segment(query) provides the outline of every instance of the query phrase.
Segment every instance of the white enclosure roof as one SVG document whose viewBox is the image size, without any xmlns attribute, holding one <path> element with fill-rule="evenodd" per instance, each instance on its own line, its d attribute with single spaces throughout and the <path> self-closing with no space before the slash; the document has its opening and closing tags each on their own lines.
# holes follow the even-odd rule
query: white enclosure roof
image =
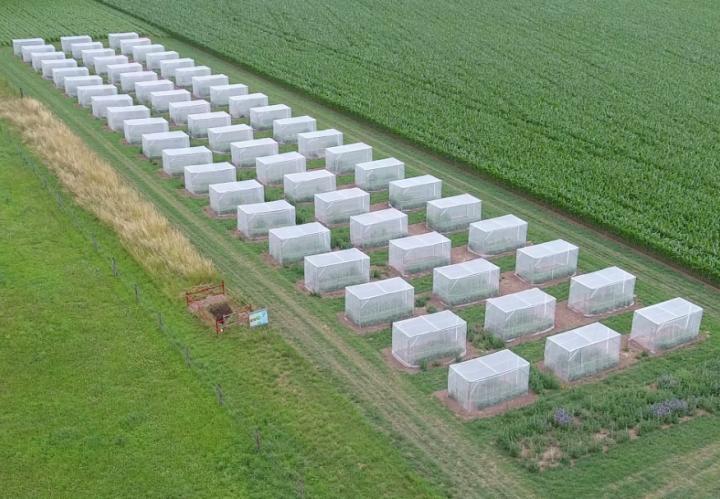
<svg viewBox="0 0 720 499">
<path fill-rule="evenodd" d="M 354 295 L 360 299 L 365 299 L 382 296 L 388 293 L 400 292 L 415 289 L 403 279 L 398 277 L 397 277 L 346 287 L 346 292 L 350 294 Z"/>
<path fill-rule="evenodd" d="M 366 170 L 371 170 L 381 168 L 385 168 L 389 166 L 404 165 L 403 162 L 393 157 L 389 157 L 391 158 L 386 158 L 362 163 L 358 163 L 358 166 L 362 165 L 362 168 Z"/>
<path fill-rule="evenodd" d="M 597 271 L 573 277 L 572 279 L 577 282 L 588 288 L 593 289 L 601 288 L 610 284 L 620 283 L 634 278 L 635 276 L 617 267 L 613 266 Z"/>
<path fill-rule="evenodd" d="M 441 243 L 450 242 L 448 238 L 436 232 L 427 233 L 391 240 L 390 244 L 398 247 L 403 250 L 409 250 L 430 245 Z"/>
<path fill-rule="evenodd" d="M 525 367 L 529 367 L 529 362 L 509 350 L 505 349 L 494 353 L 459 363 L 450 365 L 449 368 L 465 380 L 471 382 L 490 378 Z"/>
<path fill-rule="evenodd" d="M 355 248 L 348 249 L 306 256 L 305 259 L 317 267 L 323 267 L 329 265 L 366 259 L 370 260 L 367 255 L 361 251 Z"/>
<path fill-rule="evenodd" d="M 548 342 L 553 342 L 565 350 L 570 352 L 581 349 L 586 346 L 605 342 L 610 339 L 615 338 L 620 336 L 620 334 L 600 323 L 597 322 L 546 338 Z"/>
<path fill-rule="evenodd" d="M 491 304 L 504 312 L 510 312 L 516 310 L 520 310 L 525 308 L 532 307 L 555 301 L 554 297 L 544 292 L 537 288 L 530 289 L 498 297 L 488 299 L 488 303 L 493 303 Z"/>
<path fill-rule="evenodd" d="M 449 310 L 445 310 L 439 312 L 420 316 L 394 322 L 393 327 L 408 337 L 416 337 L 435 332 L 455 326 L 464 324 L 467 322 Z"/>
<path fill-rule="evenodd" d="M 235 192 L 239 190 L 250 189 L 263 188 L 262 184 L 253 179 L 248 180 L 240 181 L 235 181 L 213 184 L 210 185 L 210 188 L 219 193 Z"/>
<path fill-rule="evenodd" d="M 285 200 L 278 200 L 276 201 L 239 205 L 238 209 L 248 214 L 260 214 L 275 211 L 284 211 L 290 209 L 294 209 L 294 207 Z"/>
<path fill-rule="evenodd" d="M 357 198 L 361 197 L 370 196 L 367 192 L 361 189 L 355 187 L 355 188 L 342 189 L 315 194 L 316 198 L 317 198 L 325 202 L 333 202 Z"/>
<path fill-rule="evenodd" d="M 304 159 L 304 156 L 294 151 L 283 153 L 266 156 L 258 157 L 257 161 L 264 164 L 270 164 L 279 163 L 291 160 L 295 160 Z M 255 139 L 248 141 L 239 142 L 236 144 L 252 143 L 255 145 L 260 145 L 264 144 L 269 145 L 276 145 L 277 143 L 274 139 L 268 138 L 261 139 Z"/>
<path fill-rule="evenodd" d="M 525 221 L 511 214 L 506 215 L 475 222 L 472 225 L 486 231 L 516 227 L 527 223 Z"/>
<path fill-rule="evenodd" d="M 328 171 L 323 169 L 317 170 L 311 170 L 303 172 L 291 173 L 284 175 L 289 181 L 294 183 L 303 182 L 319 179 L 335 177 L 335 175 Z"/>
<path fill-rule="evenodd" d="M 330 230 L 318 222 L 312 222 L 299 225 L 294 225 L 270 229 L 270 232 L 282 240 L 300 237 L 313 234 L 324 233 Z"/>
<path fill-rule="evenodd" d="M 635 314 L 641 315 L 650 322 L 660 325 L 665 323 L 703 310 L 702 308 L 682 298 L 675 298 L 670 300 L 639 309 L 635 311 Z"/>
<path fill-rule="evenodd" d="M 393 208 L 389 208 L 387 209 L 356 215 L 352 217 L 354 221 L 362 225 L 369 225 L 386 221 L 407 218 L 407 214 Z"/>
<path fill-rule="evenodd" d="M 579 249 L 578 247 L 561 239 L 551 241 L 518 249 L 518 252 L 521 252 L 533 258 L 541 258 Z"/>
<path fill-rule="evenodd" d="M 428 184 L 432 183 L 441 182 L 441 180 L 431 175 L 424 175 L 408 178 L 392 181 L 391 184 L 399 187 L 404 188 L 419 186 Z"/>
<path fill-rule="evenodd" d="M 446 197 L 428 201 L 428 203 L 438 208 L 443 209 L 467 205 L 465 204 L 481 202 L 481 200 L 469 194 L 461 194 L 454 196 Z M 411 180 L 410 178 L 405 180 Z"/>
<path fill-rule="evenodd" d="M 450 279 L 456 279 L 472 275 L 479 274 L 498 269 L 498 266 L 482 258 L 476 258 L 476 259 L 445 266 L 434 268 L 435 271 Z"/>
</svg>

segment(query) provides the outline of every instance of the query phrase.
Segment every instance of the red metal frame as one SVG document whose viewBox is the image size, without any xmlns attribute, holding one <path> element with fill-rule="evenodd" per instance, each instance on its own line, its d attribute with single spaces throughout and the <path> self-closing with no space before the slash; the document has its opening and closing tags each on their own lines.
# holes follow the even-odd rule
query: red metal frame
<svg viewBox="0 0 720 499">
<path fill-rule="evenodd" d="M 224 280 L 218 284 L 197 289 L 186 291 L 185 295 L 186 299 L 186 303 L 188 306 L 193 302 L 201 300 L 210 295 L 225 294 L 225 289 Z"/>
</svg>

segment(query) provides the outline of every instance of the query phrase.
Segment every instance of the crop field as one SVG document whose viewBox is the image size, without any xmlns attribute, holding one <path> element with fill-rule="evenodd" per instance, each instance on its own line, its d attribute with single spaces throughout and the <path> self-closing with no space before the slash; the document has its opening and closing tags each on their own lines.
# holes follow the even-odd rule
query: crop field
<svg viewBox="0 0 720 499">
<path fill-rule="evenodd" d="M 343 2 L 292 14 L 275 5 L 272 21 L 258 22 L 244 32 L 220 28 L 216 36 L 205 22 L 234 27 L 265 14 L 259 3 L 231 16 L 232 2 L 217 2 L 217 9 L 200 17 L 198 5 L 181 12 L 164 3 L 123 2 L 123 6 L 158 25 L 146 26 L 138 19 L 136 30 L 168 48 L 269 96 L 271 104 L 286 103 L 295 115 L 316 117 L 319 130 L 333 127 L 345 133 L 345 143 L 364 142 L 373 146 L 375 159 L 394 156 L 406 163 L 406 177 L 428 173 L 443 179 L 443 196 L 469 193 L 483 200 L 483 218 L 512 213 L 529 222 L 528 241 L 539 242 L 562 238 L 580 246 L 579 274 L 616 265 L 637 276 L 636 301 L 645 306 L 681 295 L 705 308 L 700 342 L 657 356 L 628 351 L 629 366 L 580 384 L 565 385 L 539 368 L 545 341 L 537 337 L 508 347 L 531 363 L 530 386 L 538 398 L 533 404 L 486 419 L 462 420 L 434 396 L 447 386 L 447 369 L 428 363 L 412 374 L 393 367 L 383 353 L 392 345 L 389 328 L 358 335 L 340 319 L 343 297 L 322 297 L 301 292 L 302 264 L 278 267 L 269 262 L 267 241 L 249 242 L 236 237 L 236 220 L 211 218 L 206 211 L 207 199 L 186 195 L 180 179 L 161 176 L 159 160 L 145 160 L 140 151 L 12 55 L 10 48 L 0 48 L 0 66 L 13 94 L 35 97 L 173 224 L 215 267 L 239 301 L 269 308 L 272 327 L 262 332 L 240 328 L 217 337 L 184 316 L 176 298 L 157 292 L 156 302 L 175 309 L 173 320 L 179 334 L 156 341 L 189 347 L 175 352 L 175 367 L 207 390 L 195 404 L 229 422 L 212 437 L 225 445 L 214 460 L 222 479 L 215 488 L 193 489 L 156 484 L 158 495 L 339 496 L 571 497 L 714 496 L 720 493 L 720 445 L 716 434 L 720 413 L 720 292 L 715 286 L 516 192 L 518 186 L 543 198 L 623 234 L 631 227 L 650 230 L 630 239 L 671 256 L 709 277 L 715 277 L 712 212 L 718 205 L 712 194 L 714 160 L 706 149 L 710 132 L 686 138 L 686 157 L 705 155 L 708 162 L 695 177 L 677 181 L 679 151 L 668 141 L 658 153 L 656 140 L 669 140 L 661 119 L 680 119 L 687 101 L 670 111 L 658 101 L 619 86 L 621 67 L 612 66 L 602 85 L 579 76 L 591 66 L 599 75 L 588 29 L 574 16 L 584 4 L 563 4 L 530 20 L 513 4 L 487 6 L 483 21 L 498 31 L 481 30 L 449 5 L 442 17 L 431 4 L 422 13 L 405 3 L 403 20 L 391 30 L 394 4 L 370 26 L 374 42 L 396 47 L 390 54 L 367 42 L 348 19 L 373 14 L 362 5 Z M 471 305 L 454 310 L 468 322 L 468 338 L 478 355 L 504 346 L 482 330 L 485 306 Z M 574 25 L 584 36 L 564 37 L 569 46 L 542 45 L 537 39 L 555 32 L 537 24 L 551 19 Z M 466 28 L 467 38 L 453 40 L 465 59 L 448 69 L 449 40 L 432 30 L 451 22 Z M 432 276 L 411 276 L 417 311 L 434 312 L 436 303 L 430 299 Z M 519 66 L 520 46 L 504 39 L 503 50 L 477 41 L 498 36 L 525 34 L 527 73 Z M 630 333 L 631 310 L 605 316 L 601 321 L 626 337 Z M 370 252 L 373 281 L 390 274 L 386 248 Z M 565 71 L 552 76 L 529 55 L 541 51 Z M 623 186 L 617 173 L 632 167 L 649 183 Z M 332 227 L 332 247 L 350 247 L 348 227 Z M 569 298 L 567 281 L 543 288 L 561 304 Z M 202 38 L 180 27 L 190 12 L 206 30 Z M 562 87 L 574 100 L 574 108 L 551 93 L 537 82 Z M 297 224 L 314 220 L 312 203 L 297 204 Z M 513 189 L 480 175 L 457 158 L 511 182 Z M 117 11 L 96 2 L 82 5 L 92 17 Z M 490 258 L 504 272 L 514 270 L 514 255 Z M 367 118 L 431 148 L 433 152 L 368 123 Z M 631 114 L 619 102 L 631 102 L 659 115 Z M 674 214 L 659 220 L 641 196 Z M 455 251 L 467 244 L 467 231 L 449 236 Z M 597 102 L 610 87 L 616 99 L 600 111 Z M 659 230 L 675 216 L 685 216 L 683 227 Z M 282 199 L 282 187 L 266 188 L 266 200 Z M 425 223 L 424 210 L 409 213 L 409 224 Z M 387 191 L 372 193 L 372 204 L 387 202 Z M 672 10 L 668 5 L 648 20 L 651 25 Z M 660 202 L 656 193 L 663 192 L 684 202 Z M 584 58 L 569 57 L 582 38 Z M 615 22 L 621 32 L 638 12 Z M 631 52 L 640 42 L 631 36 L 622 47 Z M 492 55 L 497 66 L 470 63 Z M 215 400 L 217 385 L 225 390 L 224 406 Z M 239 179 L 254 178 L 253 169 L 239 169 Z M 698 196 L 694 211 L 689 208 L 688 191 Z M 339 176 L 339 187 L 352 183 L 352 176 Z M 323 168 L 323 160 L 311 160 L 308 169 Z M 396 70 L 392 78 L 384 70 L 392 60 Z M 651 55 L 646 69 L 659 71 Z M 588 128 L 569 132 L 578 120 Z M 508 25 L 508 15 L 524 23 Z M 255 138 L 271 136 L 270 132 L 255 132 Z M 347 30 L 341 40 L 331 34 Z M 230 159 L 216 153 L 215 162 Z M 433 29 L 418 33 L 423 23 Z"/>
<path fill-rule="evenodd" d="M 102 0 L 227 57 L 385 127 L 420 144 L 457 159 L 626 238 L 672 258 L 717 281 L 720 276 L 720 199 L 717 195 L 719 172 L 716 117 L 720 110 L 720 91 L 716 84 L 720 59 L 715 44 L 720 12 L 709 2 L 615 0 L 608 2 L 554 0 L 540 8 L 527 0 L 437 3 L 420 0 L 387 3 L 310 0 L 301 8 L 284 1 L 213 1 L 200 4 L 187 0 Z"/>
</svg>

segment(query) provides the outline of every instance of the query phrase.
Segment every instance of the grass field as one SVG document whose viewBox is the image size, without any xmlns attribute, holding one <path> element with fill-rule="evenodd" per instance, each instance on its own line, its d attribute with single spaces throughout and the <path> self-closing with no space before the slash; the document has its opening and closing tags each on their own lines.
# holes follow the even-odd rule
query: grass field
<svg viewBox="0 0 720 499">
<path fill-rule="evenodd" d="M 720 109 L 720 94 L 715 83 L 720 59 L 714 45 L 720 13 L 707 2 L 613 0 L 608 2 L 554 0 L 539 8 L 527 0 L 440 3 L 417 0 L 400 2 L 308 1 L 301 8 L 284 1 L 231 2 L 103 0 L 232 59 L 368 119 L 447 156 L 457 158 L 516 187 L 678 261 L 717 281 L 720 277 L 720 199 L 717 195 L 719 168 L 715 117 Z"/>
<path fill-rule="evenodd" d="M 55 181 L 40 164 L 30 159 L 38 174 L 24 163 L 29 154 L 17 146 L 19 138 L 0 121 L 0 226 L 0 332 L 0 426 L 0 480 L 6 497 L 219 497 L 334 496 L 356 494 L 363 496 L 405 495 L 414 497 L 438 495 L 385 439 L 376 433 L 324 377 L 295 354 L 274 330 L 250 334 L 247 330 L 218 339 L 186 313 L 177 300 L 169 300 L 151 278 L 127 254 L 113 233 L 62 196 L 57 204 Z M 159 330 L 155 310 L 162 311 L 165 331 Z M 135 302 L 133 285 L 139 285 L 141 304 Z M 119 277 L 112 276 L 111 256 L 116 261 Z M 222 389 L 223 405 L 219 405 L 215 387 Z M 95 250 L 87 234 L 93 235 L 100 251 Z"/>
<path fill-rule="evenodd" d="M 372 144 L 378 157 L 393 155 L 408 163 L 408 174 L 431 173 L 444 178 L 446 195 L 467 190 L 483 199 L 485 217 L 512 212 L 530 221 L 530 240 L 539 241 L 562 237 L 581 246 L 581 270 L 594 270 L 611 264 L 621 266 L 639 277 L 637 296 L 642 303 L 653 303 L 680 294 L 706 307 L 704 327 L 711 334 L 705 342 L 660 358 L 642 359 L 631 368 L 598 382 L 569 389 L 548 388 L 535 406 L 498 418 L 463 424 L 443 408 L 430 394 L 444 386 L 446 371 L 433 368 L 412 377 L 388 368 L 379 352 L 390 344 L 387 331 L 361 338 L 337 323 L 336 313 L 342 309 L 342 299 L 321 299 L 303 295 L 293 289 L 299 269 L 291 267 L 280 272 L 269 271 L 261 255 L 264 245 L 241 243 L 228 233 L 229 223 L 209 220 L 202 210 L 205 203 L 179 194 L 177 183 L 159 178 L 156 165 L 138 158 L 137 149 L 122 145 L 121 140 L 11 56 L 7 49 L 0 51 L 0 64 L 12 83 L 45 103 L 133 185 L 158 206 L 214 262 L 231 287 L 252 303 L 270 305 L 271 320 L 294 350 L 340 387 L 378 431 L 387 436 L 422 475 L 430 477 L 450 495 L 593 497 L 609 483 L 614 487 L 607 495 L 678 494 L 712 496 L 717 489 L 717 416 L 712 413 L 666 428 L 646 428 L 636 440 L 627 439 L 609 446 L 607 452 L 586 445 L 573 461 L 541 473 L 532 473 L 500 445 L 508 431 L 531 431 L 541 439 L 552 435 L 542 424 L 557 406 L 580 410 L 589 423 L 620 422 L 622 410 L 605 415 L 607 398 L 640 393 L 645 397 L 622 399 L 616 405 L 645 411 L 652 395 L 646 395 L 661 374 L 671 374 L 679 378 L 691 377 L 704 362 L 717 357 L 720 310 L 717 289 L 697 281 L 660 262 L 498 186 L 481 180 L 465 169 L 407 143 L 285 87 L 173 38 L 155 37 L 163 44 L 230 76 L 231 81 L 250 84 L 251 90 L 266 92 L 273 102 L 291 105 L 296 115 L 308 113 L 318 118 L 319 127 L 332 126 L 345 131 L 347 142 L 359 140 Z M 516 351 L 534 362 L 542 356 L 542 342 L 537 341 L 518 346 Z M 587 444 L 596 429 L 590 425 L 566 436 L 568 441 Z M 473 327 L 482 319 L 482 307 L 472 307 L 461 312 Z M 626 334 L 629 324 L 627 314 L 610 319 L 613 327 Z M 678 481 L 676 459 L 698 474 Z M 428 289 L 429 280 L 421 278 L 412 282 L 422 290 Z M 383 263 L 387 252 L 373 253 L 373 263 Z M 236 365 L 232 357 L 223 357 L 223 369 Z M 563 298 L 567 290 L 560 285 L 551 292 Z M 497 261 L 503 269 L 511 268 L 512 260 Z M 718 387 L 710 385 L 710 396 L 718 397 Z M 454 244 L 463 244 L 462 237 L 453 237 Z"/>
</svg>

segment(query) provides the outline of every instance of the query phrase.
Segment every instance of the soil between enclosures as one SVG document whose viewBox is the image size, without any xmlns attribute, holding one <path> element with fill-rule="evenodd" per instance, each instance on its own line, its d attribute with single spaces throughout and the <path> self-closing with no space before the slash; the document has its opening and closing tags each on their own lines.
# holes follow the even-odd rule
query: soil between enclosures
<svg viewBox="0 0 720 499">
<path fill-rule="evenodd" d="M 454 413 L 459 418 L 464 421 L 469 421 L 494 417 L 505 413 L 512 410 L 532 405 L 538 398 L 537 394 L 530 391 L 526 394 L 498 404 L 481 409 L 471 411 L 467 411 L 461 407 L 459 403 L 450 397 L 447 390 L 433 392 L 433 396 Z"/>
</svg>

